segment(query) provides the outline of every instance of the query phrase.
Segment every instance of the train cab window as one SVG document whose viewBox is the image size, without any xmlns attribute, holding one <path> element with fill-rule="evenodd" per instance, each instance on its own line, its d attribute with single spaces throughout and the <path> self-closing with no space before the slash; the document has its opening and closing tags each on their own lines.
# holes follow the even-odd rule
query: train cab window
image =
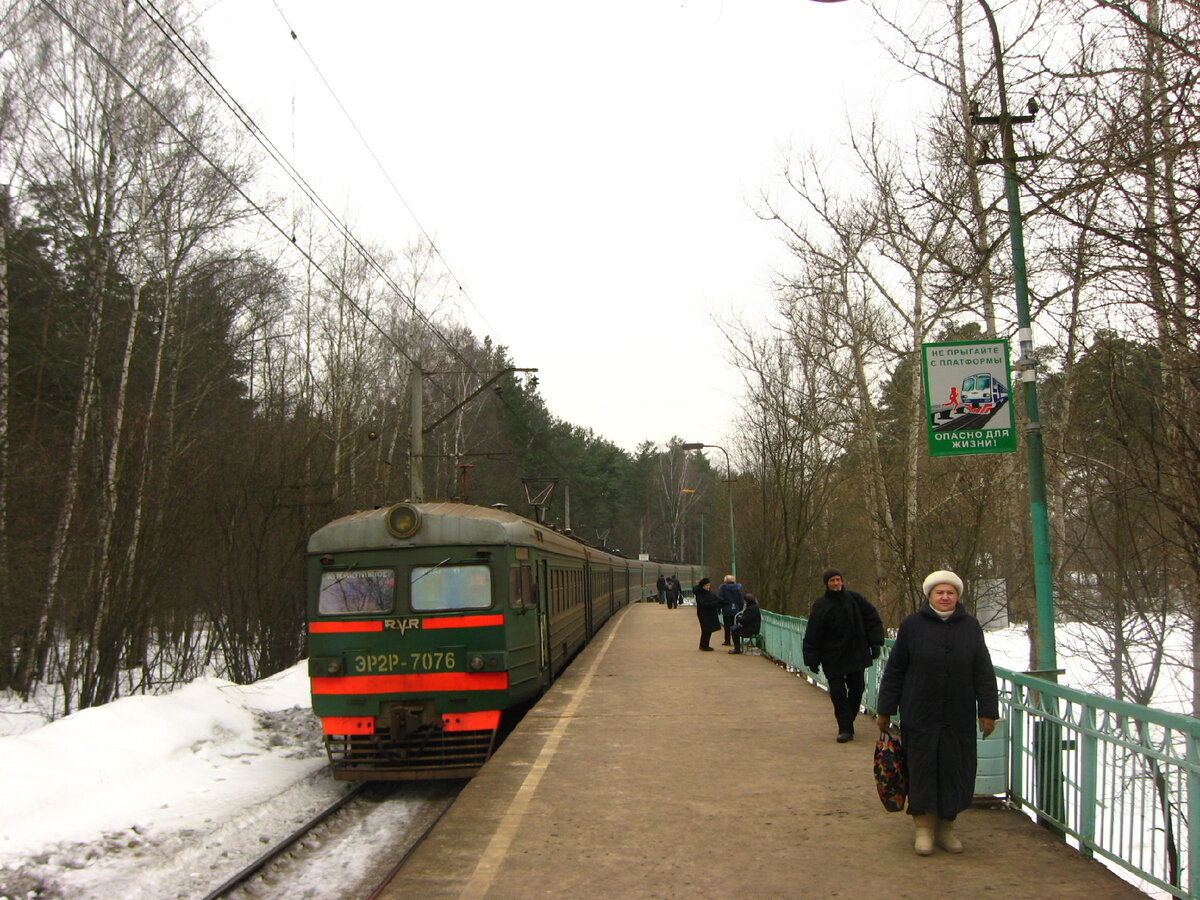
<svg viewBox="0 0 1200 900">
<path fill-rule="evenodd" d="M 532 579 L 532 568 L 528 566 L 512 566 L 510 570 L 510 592 L 509 596 L 510 606 L 515 609 L 521 609 L 532 606 L 536 606 L 535 586 Z"/>
<path fill-rule="evenodd" d="M 395 572 L 391 569 L 364 569 L 345 571 L 325 571 L 321 576 L 318 609 L 320 615 L 325 615 L 386 612 L 393 610 L 395 587 Z"/>
<path fill-rule="evenodd" d="M 445 565 L 429 567 L 413 567 L 411 574 L 411 607 L 413 611 L 435 611 L 489 608 L 492 604 L 491 571 L 487 565 L 473 564 L 469 565 Z"/>
</svg>

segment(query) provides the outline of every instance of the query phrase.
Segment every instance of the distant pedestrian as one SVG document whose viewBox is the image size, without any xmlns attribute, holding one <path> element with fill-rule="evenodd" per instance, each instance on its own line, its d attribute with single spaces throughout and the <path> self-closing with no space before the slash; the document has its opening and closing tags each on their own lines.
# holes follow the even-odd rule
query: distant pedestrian
<svg viewBox="0 0 1200 900">
<path fill-rule="evenodd" d="M 908 775 L 908 814 L 913 817 L 916 833 L 914 848 L 917 855 L 931 855 L 935 843 L 952 854 L 962 852 L 963 846 L 954 833 L 956 814 L 969 808 L 973 800 L 977 763 L 976 723 L 985 739 L 993 730 L 1000 711 L 994 670 L 981 625 L 960 603 L 963 584 L 957 573 L 939 569 L 924 580 L 925 604 L 901 622 L 878 690 L 877 724 L 881 730 L 889 729 L 892 716 L 898 712 Z"/>
<path fill-rule="evenodd" d="M 731 630 L 734 649 L 728 652 L 732 654 L 742 654 L 741 639 L 759 634 L 761 627 L 761 613 L 753 594 L 744 594 L 744 606 Z"/>
<path fill-rule="evenodd" d="M 721 612 L 724 635 L 723 646 L 731 646 L 730 631 L 737 615 L 742 609 L 744 605 L 744 598 L 741 585 L 735 582 L 735 577 L 731 574 L 726 574 L 718 591 L 718 596 L 721 601 Z"/>
<path fill-rule="evenodd" d="M 681 591 L 677 576 L 673 575 L 667 577 L 666 597 L 668 609 L 678 608 L 681 604 Z"/>
<path fill-rule="evenodd" d="M 700 628 L 700 636 L 699 647 L 700 651 L 710 651 L 714 649 L 710 644 L 710 638 L 711 634 L 722 629 L 719 618 L 720 602 L 719 596 L 711 591 L 711 580 L 705 576 L 693 589 Z"/>
<path fill-rule="evenodd" d="M 657 597 L 657 602 L 661 603 L 665 603 L 667 599 L 667 580 L 665 576 L 660 573 L 656 581 Z"/>
<path fill-rule="evenodd" d="M 838 727 L 837 743 L 853 741 L 855 720 L 858 715 L 865 686 L 864 670 L 879 656 L 884 639 L 883 625 L 875 607 L 860 594 L 845 588 L 842 573 L 834 568 L 823 573 L 824 593 L 816 599 L 810 612 L 803 641 L 802 650 L 805 667 L 814 672 L 823 667 Z"/>
</svg>

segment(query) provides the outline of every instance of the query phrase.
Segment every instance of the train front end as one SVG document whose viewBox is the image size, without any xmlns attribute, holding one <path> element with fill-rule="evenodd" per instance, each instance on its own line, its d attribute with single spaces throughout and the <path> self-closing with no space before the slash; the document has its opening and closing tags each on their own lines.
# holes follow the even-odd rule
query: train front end
<svg viewBox="0 0 1200 900">
<path fill-rule="evenodd" d="M 415 780 L 472 776 L 493 751 L 502 712 L 535 691 L 535 678 L 513 685 L 511 671 L 529 667 L 523 656 L 532 644 L 537 617 L 508 602 L 509 571 L 519 550 L 511 546 L 510 525 L 483 509 L 459 504 L 399 504 L 390 508 L 359 513 L 332 522 L 311 536 L 308 548 L 309 669 L 314 713 L 321 719 L 325 743 L 335 778 L 346 780 Z"/>
</svg>

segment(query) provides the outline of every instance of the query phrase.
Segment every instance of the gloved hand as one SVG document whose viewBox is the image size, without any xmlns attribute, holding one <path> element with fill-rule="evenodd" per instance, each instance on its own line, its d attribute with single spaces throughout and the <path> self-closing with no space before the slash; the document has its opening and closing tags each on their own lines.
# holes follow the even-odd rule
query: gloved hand
<svg viewBox="0 0 1200 900">
<path fill-rule="evenodd" d="M 872 645 L 870 648 L 871 659 L 878 659 L 880 655 L 881 651 L 881 647 L 878 645 Z"/>
</svg>

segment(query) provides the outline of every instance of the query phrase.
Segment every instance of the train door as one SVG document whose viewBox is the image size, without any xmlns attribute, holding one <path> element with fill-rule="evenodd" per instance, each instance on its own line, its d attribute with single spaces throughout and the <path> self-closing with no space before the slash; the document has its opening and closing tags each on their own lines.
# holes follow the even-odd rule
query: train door
<svg viewBox="0 0 1200 900">
<path fill-rule="evenodd" d="M 595 591 L 595 572 L 589 559 L 585 564 L 584 571 L 584 638 L 585 642 L 590 640 L 594 633 L 594 621 L 593 606 Z"/>
<path fill-rule="evenodd" d="M 551 681 L 551 662 L 549 628 L 549 585 L 548 560 L 542 559 L 537 562 L 535 571 L 537 603 L 537 625 L 539 649 L 539 669 L 542 684 L 544 688 Z"/>
</svg>

